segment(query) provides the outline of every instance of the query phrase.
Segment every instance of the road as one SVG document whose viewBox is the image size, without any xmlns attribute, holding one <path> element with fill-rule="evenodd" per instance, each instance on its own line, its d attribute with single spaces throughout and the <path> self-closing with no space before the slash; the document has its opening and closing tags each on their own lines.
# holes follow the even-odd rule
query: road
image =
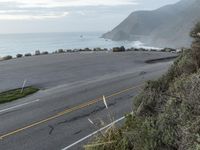
<svg viewBox="0 0 200 150">
<path fill-rule="evenodd" d="M 28 80 L 28 85 L 34 85 L 42 88 L 38 93 L 11 103 L 0 105 L 0 149 L 5 150 L 61 150 L 96 131 L 132 111 L 132 106 L 133 98 L 140 92 L 144 82 L 147 80 L 157 78 L 166 72 L 172 61 L 166 62 L 159 62 L 151 64 L 144 63 L 146 60 L 171 56 L 176 55 L 170 53 L 146 52 L 106 53 L 97 53 L 65 54 L 41 56 L 25 58 L 2 62 L 0 62 L 0 79 L 1 81 L 0 90 L 3 91 L 14 88 L 20 87 L 24 79 Z M 79 143 L 69 149 L 82 149 L 82 146 L 88 142 L 89 138 Z M 106 109 L 102 99 L 105 94 L 109 109 Z M 96 125 L 92 125 L 88 120 L 89 117 Z"/>
</svg>

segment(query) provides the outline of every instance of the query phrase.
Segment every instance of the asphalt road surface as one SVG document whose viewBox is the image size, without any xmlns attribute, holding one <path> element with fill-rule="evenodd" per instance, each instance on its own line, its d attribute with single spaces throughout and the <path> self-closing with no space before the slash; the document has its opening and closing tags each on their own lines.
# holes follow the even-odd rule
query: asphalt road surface
<svg viewBox="0 0 200 150">
<path fill-rule="evenodd" d="M 4 91 L 22 86 L 24 80 L 27 80 L 27 85 L 33 85 L 42 88 L 38 93 L 11 103 L 0 105 L 0 150 L 50 150 L 73 149 L 83 149 L 83 147 L 92 138 L 91 134 L 110 124 L 112 122 L 117 120 L 119 124 L 124 121 L 118 120 L 126 114 L 132 112 L 132 103 L 135 96 L 140 92 L 143 85 L 146 80 L 159 78 L 168 69 L 172 61 L 156 62 L 149 64 L 145 63 L 146 60 L 175 56 L 171 53 L 149 52 L 136 52 L 114 53 L 99 52 L 101 53 L 87 53 L 65 54 L 38 56 L 24 58 L 0 62 L 0 91 Z M 105 108 L 102 98 L 105 94 L 108 109 Z M 89 117 L 95 124 L 95 126 L 88 121 Z"/>
</svg>

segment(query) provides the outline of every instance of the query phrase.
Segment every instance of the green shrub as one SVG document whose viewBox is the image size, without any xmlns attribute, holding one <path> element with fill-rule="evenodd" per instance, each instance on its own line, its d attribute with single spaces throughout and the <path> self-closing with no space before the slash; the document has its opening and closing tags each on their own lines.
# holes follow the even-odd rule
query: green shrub
<svg viewBox="0 0 200 150">
<path fill-rule="evenodd" d="M 31 53 L 27 53 L 23 56 L 28 57 L 32 56 L 32 54 Z"/>
<path fill-rule="evenodd" d="M 22 93 L 21 89 L 16 89 L 0 93 L 0 104 L 3 103 L 5 103 L 13 101 L 27 96 L 37 92 L 39 89 L 38 89 L 34 87 L 28 87 L 24 88 L 24 89 Z"/>
<path fill-rule="evenodd" d="M 4 57 L 3 56 L 3 60 L 9 60 L 13 58 L 13 57 L 9 55 Z"/>
<path fill-rule="evenodd" d="M 36 56 L 41 54 L 42 53 L 38 50 L 36 50 L 35 53 Z"/>
<path fill-rule="evenodd" d="M 113 52 L 125 52 L 126 51 L 124 46 L 120 46 L 122 47 L 115 47 L 113 48 Z"/>
<path fill-rule="evenodd" d="M 43 53 L 42 51 L 42 55 L 46 55 L 50 53 L 48 51 L 44 51 Z"/>
<path fill-rule="evenodd" d="M 59 48 L 58 53 L 65 53 L 65 50 L 61 49 L 60 50 Z"/>
<path fill-rule="evenodd" d="M 22 54 L 18 54 L 17 53 L 16 58 L 20 58 L 24 56 Z"/>
</svg>

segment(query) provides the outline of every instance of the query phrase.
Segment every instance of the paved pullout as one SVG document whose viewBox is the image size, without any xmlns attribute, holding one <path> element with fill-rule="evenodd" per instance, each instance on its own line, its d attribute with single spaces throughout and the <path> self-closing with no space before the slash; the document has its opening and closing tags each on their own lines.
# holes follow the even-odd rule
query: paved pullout
<svg viewBox="0 0 200 150">
<path fill-rule="evenodd" d="M 36 94 L 26 98 L 10 103 L 0 105 L 0 149 L 7 150 L 57 150 L 61 149 L 73 143 L 105 125 L 110 123 L 113 119 L 111 119 L 109 114 L 116 119 L 120 118 L 126 113 L 131 112 L 133 98 L 140 90 L 140 88 L 145 80 L 157 78 L 166 71 L 172 62 L 161 62 L 150 64 L 145 63 L 146 60 L 173 56 L 176 54 L 153 52 L 137 52 L 115 53 L 103 53 L 92 53 L 52 55 L 32 57 L 0 62 L 0 91 L 19 87 L 24 79 L 28 80 L 28 85 L 36 85 L 43 89 Z M 105 107 L 102 100 L 97 98 L 101 97 L 105 94 L 109 107 L 109 112 Z M 80 143 L 71 149 L 80 149 L 84 143 Z M 88 118 L 94 121 L 98 127 L 94 127 L 88 120 Z"/>
</svg>

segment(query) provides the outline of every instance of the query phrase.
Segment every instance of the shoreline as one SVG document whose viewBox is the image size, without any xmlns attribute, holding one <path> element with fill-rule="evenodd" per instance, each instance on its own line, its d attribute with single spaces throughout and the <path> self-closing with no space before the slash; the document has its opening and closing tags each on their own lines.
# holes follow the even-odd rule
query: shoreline
<svg viewBox="0 0 200 150">
<path fill-rule="evenodd" d="M 24 57 L 38 56 L 41 55 L 48 55 L 64 53 L 75 53 L 94 52 L 111 52 L 115 53 L 120 52 L 137 51 L 142 51 L 159 52 L 164 52 L 179 53 L 183 51 L 183 50 L 169 48 L 157 49 L 153 49 L 137 48 L 131 47 L 133 48 L 126 48 L 123 46 L 119 47 L 114 47 L 110 49 L 106 48 L 95 48 L 91 49 L 87 48 L 81 49 L 59 49 L 55 51 L 51 52 L 45 51 L 36 50 L 34 53 L 16 54 L 16 56 L 15 57 L 10 55 L 4 56 L 5 57 L 0 57 L 0 61 L 4 61 L 12 59 L 16 59 Z M 153 63 L 154 60 L 150 60 L 150 61 L 146 63 Z"/>
</svg>

